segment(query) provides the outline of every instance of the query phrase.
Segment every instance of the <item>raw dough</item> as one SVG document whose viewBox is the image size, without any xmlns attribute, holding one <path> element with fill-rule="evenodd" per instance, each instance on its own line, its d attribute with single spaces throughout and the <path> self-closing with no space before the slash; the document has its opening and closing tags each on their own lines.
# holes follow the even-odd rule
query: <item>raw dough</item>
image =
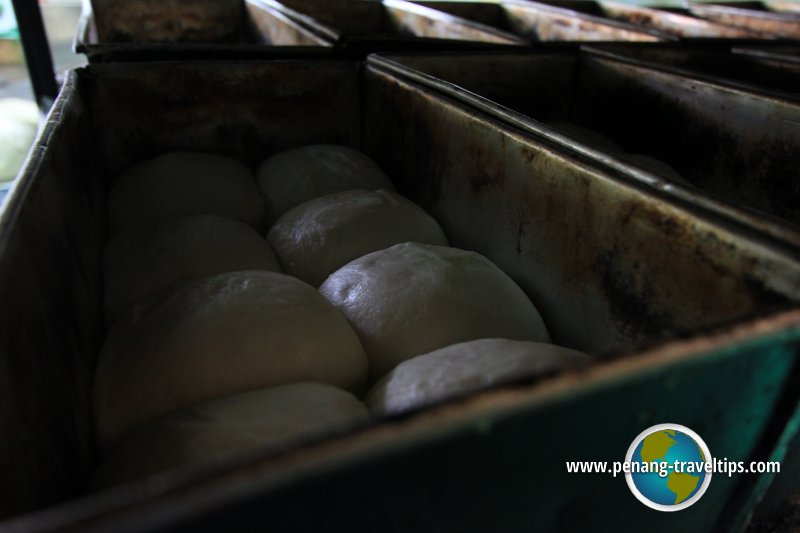
<svg viewBox="0 0 800 533">
<path fill-rule="evenodd" d="M 331 275 L 320 288 L 320 292 L 339 308 L 359 335 L 370 362 L 370 375 L 373 380 L 378 379 L 404 360 L 459 342 L 494 337 L 542 342 L 549 342 L 549 336 L 541 316 L 522 290 L 504 273 L 486 258 L 476 253 L 446 247 L 404 243 L 357 259 Z"/>
<path fill-rule="evenodd" d="M 405 361 L 380 380 L 368 394 L 366 402 L 371 412 L 377 416 L 397 414 L 438 402 L 445 399 L 460 396 L 498 384 L 520 379 L 528 379 L 556 372 L 587 363 L 590 359 L 586 354 L 550 344 L 499 339 L 483 339 L 452 345 Z"/>
<path fill-rule="evenodd" d="M 245 166 L 231 158 L 217 155 L 185 152 L 174 152 L 141 163 L 125 171 L 112 186 L 108 202 L 110 231 L 114 233 L 127 229 L 180 217 L 202 214 L 216 215 L 247 223 L 260 232 L 265 230 L 265 206 L 251 173 Z"/>
<path fill-rule="evenodd" d="M 210 215 L 199 215 L 172 220 L 144 228 L 139 228 L 119 233 L 107 243 L 103 256 L 105 283 L 104 305 L 106 322 L 110 325 L 135 306 L 169 294 L 187 283 L 220 273 L 248 270 L 282 271 L 278 259 L 266 241 L 251 227 L 241 222 Z"/>
<path fill-rule="evenodd" d="M 100 354 L 95 379 L 94 402 L 99 446 L 104 449 L 126 434 L 176 409 L 250 389 L 302 381 L 329 383 L 351 391 L 361 391 L 367 372 L 367 360 L 357 337 L 342 315 L 310 286 L 285 274 L 257 271 L 247 271 L 219 275 L 193 283 L 154 305 L 117 323 L 110 331 Z"/>
<path fill-rule="evenodd" d="M 378 251 L 399 243 L 414 242 L 447 246 L 448 242 L 438 223 L 420 207 L 396 193 L 383 190 L 375 191 L 353 190 L 328 195 L 307 202 L 293 209 L 280 218 L 268 233 L 268 240 L 277 254 L 286 272 L 317 287 L 332 273 L 349 262 L 371 252 Z"/>
<path fill-rule="evenodd" d="M 289 210 L 307 201 L 331 193 L 355 189 L 365 189 L 372 190 L 381 189 L 394 190 L 393 185 L 387 176 L 369 157 L 354 149 L 337 145 L 312 145 L 279 153 L 263 162 L 256 172 L 257 183 L 267 202 L 269 218 L 271 222 L 276 220 Z"/>
<path fill-rule="evenodd" d="M 300 383 L 255 390 L 237 394 L 190 407 L 168 415 L 125 439 L 104 458 L 92 482 L 97 488 L 139 479 L 175 468 L 200 465 L 220 461 L 242 453 L 285 447 L 321 437 L 366 422 L 369 418 L 365 407 L 352 395 L 329 385 L 314 383 Z"/>
</svg>

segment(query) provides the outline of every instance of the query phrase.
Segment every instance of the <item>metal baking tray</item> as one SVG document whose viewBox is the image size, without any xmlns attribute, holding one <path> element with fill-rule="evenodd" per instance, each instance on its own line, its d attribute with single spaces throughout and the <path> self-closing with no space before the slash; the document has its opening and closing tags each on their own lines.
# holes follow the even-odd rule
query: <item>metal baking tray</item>
<svg viewBox="0 0 800 533">
<path fill-rule="evenodd" d="M 95 13 L 89 0 L 84 0 L 82 13 L 73 45 L 75 52 L 85 54 L 90 62 L 111 61 L 170 60 L 197 58 L 209 59 L 220 58 L 249 58 L 268 57 L 276 53 L 275 48 L 295 47 L 304 48 L 308 54 L 322 55 L 331 53 L 316 48 L 332 47 L 332 43 L 291 20 L 258 0 L 239 0 L 241 20 L 236 24 L 228 21 L 232 33 L 221 35 L 217 42 L 202 42 L 181 40 L 180 10 L 164 10 L 161 27 L 162 37 L 169 40 L 157 43 L 153 39 L 134 41 L 134 37 L 146 38 L 148 25 L 132 34 L 123 23 L 121 30 L 116 27 L 114 18 Z M 201 11 L 212 4 L 207 1 L 196 4 L 194 9 Z M 213 22 L 214 10 L 209 8 L 208 19 Z M 173 37 L 163 37 L 172 27 L 174 32 Z M 135 3 L 126 3 L 125 6 L 135 6 Z M 183 16 L 198 15 L 191 13 Z"/>
<path fill-rule="evenodd" d="M 658 188 L 677 200 L 704 205 L 712 211 L 794 247 L 800 247 L 800 190 L 796 185 L 800 136 L 800 107 L 795 99 L 784 99 L 674 73 L 648 62 L 616 58 L 585 50 L 579 53 L 572 51 L 389 57 L 388 66 L 402 75 L 411 76 L 464 101 L 467 106 L 485 110 L 536 135 L 557 141 L 610 166 L 647 186 Z M 686 185 L 667 181 L 657 173 L 627 163 L 604 149 L 589 146 L 546 126 L 551 121 L 570 121 L 605 135 L 631 153 L 647 154 L 668 163 L 690 183 Z"/>
<path fill-rule="evenodd" d="M 99 63 L 71 72 L 21 176 L 0 213 L 0 295 L 4 302 L 0 324 L 0 448 L 0 515 L 14 518 L 0 526 L 15 531 L 192 531 L 217 529 L 459 531 L 585 530 L 598 524 L 612 531 L 698 532 L 746 518 L 759 493 L 743 479 L 716 475 L 702 501 L 682 513 L 657 514 L 635 501 L 621 478 L 566 474 L 565 460 L 620 460 L 632 439 L 647 426 L 667 421 L 686 424 L 703 436 L 715 456 L 733 459 L 782 458 L 780 444 L 791 437 L 800 379 L 797 372 L 800 337 L 800 263 L 797 252 L 695 205 L 680 203 L 548 138 L 536 137 L 373 63 L 366 69 L 355 61 L 282 61 Z M 168 150 L 193 150 L 229 154 L 252 166 L 276 151 L 318 142 L 347 144 L 367 152 L 390 174 L 398 189 L 437 217 L 454 246 L 476 250 L 496 262 L 538 303 L 556 342 L 595 353 L 598 362 L 588 370 L 534 383 L 521 382 L 294 448 L 264 450 L 219 466 L 174 472 L 93 495 L 81 495 L 94 464 L 89 388 L 102 335 L 100 256 L 107 236 L 105 195 L 111 180 L 129 165 Z M 525 77 L 561 72 L 540 66 Z"/>
<path fill-rule="evenodd" d="M 597 17 L 622 21 L 636 27 L 645 28 L 683 39 L 693 39 L 704 38 L 725 39 L 732 38 L 741 39 L 765 37 L 760 34 L 751 30 L 729 26 L 692 16 L 688 10 L 677 8 L 657 8 L 616 1 L 604 0 L 541 0 L 541 3 L 574 10 Z"/>
<path fill-rule="evenodd" d="M 516 0 L 505 0 L 501 2 L 415 2 L 421 5 L 506 31 L 520 36 L 531 42 L 546 41 L 636 41 L 651 42 L 675 39 L 668 34 L 650 29 L 638 27 L 628 23 L 596 16 L 563 6 L 559 7 L 545 3 Z"/>
<path fill-rule="evenodd" d="M 715 46 L 701 46 L 696 43 L 690 47 L 657 43 L 652 45 L 624 46 L 613 44 L 602 44 L 584 48 L 595 53 L 622 59 L 626 58 L 643 61 L 688 77 L 707 79 L 709 82 L 737 87 L 753 92 L 772 95 L 785 99 L 800 99 L 800 58 L 791 59 L 777 53 L 782 47 L 764 46 L 760 47 L 744 46 L 725 47 Z"/>
<path fill-rule="evenodd" d="M 525 46 L 527 42 L 514 34 L 402 0 L 387 0 L 380 2 L 371 0 L 264 0 L 265 4 L 339 46 L 364 52 L 408 49 L 409 47 L 427 49 L 470 45 L 474 49 L 476 43 L 486 46 Z"/>
</svg>

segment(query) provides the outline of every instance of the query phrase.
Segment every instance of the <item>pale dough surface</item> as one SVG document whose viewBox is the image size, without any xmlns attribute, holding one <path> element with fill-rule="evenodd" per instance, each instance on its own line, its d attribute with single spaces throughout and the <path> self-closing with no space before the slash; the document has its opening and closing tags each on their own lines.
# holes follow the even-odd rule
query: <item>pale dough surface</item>
<svg viewBox="0 0 800 533">
<path fill-rule="evenodd" d="M 227 459 L 239 454 L 295 445 L 311 439 L 321 438 L 332 432 L 342 431 L 368 420 L 367 409 L 353 395 L 329 385 L 314 383 L 298 383 L 250 391 L 229 396 L 180 410 L 156 421 L 125 439 L 101 460 L 101 464 L 93 479 L 93 485 L 97 488 L 135 480 L 180 467 L 197 466 Z"/>
<path fill-rule="evenodd" d="M 94 402 L 98 443 L 103 450 L 126 434 L 176 409 L 246 390 L 303 381 L 327 383 L 352 391 L 361 391 L 367 372 L 367 360 L 358 338 L 343 316 L 312 287 L 288 275 L 261 271 L 245 271 L 214 276 L 191 284 L 155 304 L 118 322 L 110 331 L 101 350 L 95 377 Z"/>
<path fill-rule="evenodd" d="M 112 234 L 122 230 L 175 218 L 203 214 L 216 215 L 247 223 L 260 232 L 265 230 L 265 205 L 249 169 L 234 159 L 220 155 L 185 152 L 175 152 L 142 162 L 123 173 L 112 186 L 108 196 L 109 225 Z"/>
<path fill-rule="evenodd" d="M 267 202 L 268 219 L 273 222 L 294 207 L 318 197 L 337 192 L 355 189 L 375 190 L 380 189 L 393 190 L 394 188 L 388 176 L 366 155 L 349 147 L 336 145 L 312 145 L 279 153 L 264 161 L 256 171 L 256 177 L 258 185 Z"/>
<path fill-rule="evenodd" d="M 282 216 L 269 231 L 268 240 L 278 256 L 286 272 L 314 286 L 319 286 L 332 273 L 349 262 L 362 256 L 400 243 L 411 242 L 447 246 L 448 242 L 439 224 L 420 207 L 397 193 L 389 191 L 352 190 L 324 196 L 297 206 Z"/>
<path fill-rule="evenodd" d="M 282 272 L 278 259 L 264 238 L 248 225 L 241 222 L 210 215 L 199 215 L 171 220 L 146 227 L 123 231 L 112 238 L 104 248 L 103 261 L 105 285 L 104 304 L 106 323 L 110 325 L 137 305 L 143 305 L 156 298 L 165 296 L 190 282 L 221 273 L 247 270 L 259 270 Z"/>
<path fill-rule="evenodd" d="M 456 344 L 404 361 L 385 376 L 371 389 L 365 402 L 374 416 L 393 415 L 426 406 L 445 399 L 465 395 L 494 385 L 521 379 L 528 379 L 583 365 L 589 362 L 589 357 L 584 353 L 550 344 L 502 339 L 482 339 Z"/>
<path fill-rule="evenodd" d="M 405 360 L 455 343 L 484 338 L 503 338 L 543 342 L 549 342 L 549 335 L 540 314 L 519 286 L 489 260 L 477 253 L 446 247 L 406 243 L 372 253 L 353 261 L 331 275 L 320 288 L 320 292 L 342 312 L 359 335 L 370 362 L 370 378 L 376 380 Z"/>
</svg>

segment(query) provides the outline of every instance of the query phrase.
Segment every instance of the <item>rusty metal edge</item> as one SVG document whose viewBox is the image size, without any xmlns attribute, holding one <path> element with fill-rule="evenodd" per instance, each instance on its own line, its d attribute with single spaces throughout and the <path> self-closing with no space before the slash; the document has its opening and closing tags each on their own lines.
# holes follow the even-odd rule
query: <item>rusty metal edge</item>
<svg viewBox="0 0 800 533">
<path fill-rule="evenodd" d="M 544 409 L 578 392 L 585 393 L 604 388 L 681 363 L 691 364 L 710 359 L 723 360 L 736 355 L 728 347 L 756 346 L 777 335 L 786 336 L 786 342 L 800 343 L 800 310 L 792 310 L 749 322 L 715 330 L 708 335 L 687 340 L 671 341 L 631 356 L 620 357 L 582 370 L 570 372 L 536 384 L 488 391 L 450 402 L 413 414 L 366 426 L 348 434 L 293 449 L 277 455 L 253 456 L 197 472 L 193 475 L 174 476 L 120 487 L 10 520 L 0 525 L 1 533 L 40 533 L 54 531 L 134 531 L 163 529 L 199 512 L 205 512 L 259 493 L 280 491 L 322 475 L 343 471 L 354 465 L 413 446 L 424 446 L 473 429 L 477 419 L 501 419 L 519 412 Z"/>
<path fill-rule="evenodd" d="M 489 25 L 483 24 L 446 13 L 430 7 L 419 5 L 409 1 L 403 0 L 383 0 L 382 4 L 389 7 L 411 13 L 420 15 L 430 19 L 434 19 L 449 23 L 456 22 L 460 25 L 467 27 L 507 40 L 511 43 L 525 45 L 529 44 L 529 41 L 511 33 L 499 29 Z"/>
<path fill-rule="evenodd" d="M 440 11 L 411 3 L 404 0 L 386 0 L 381 2 L 385 6 L 425 16 L 429 18 L 443 19 L 445 15 L 451 20 L 466 27 L 472 28 L 509 41 L 508 45 L 528 45 L 530 42 L 516 35 L 508 33 L 493 27 L 446 14 Z M 346 33 L 328 24 L 322 22 L 311 16 L 289 7 L 277 0 L 250 0 L 268 5 L 308 29 L 337 43 L 341 43 L 349 38 Z M 460 41 L 464 42 L 481 42 L 479 41 Z M 356 39 L 366 39 L 361 36 Z M 449 40 L 440 39 L 444 42 Z"/>
<path fill-rule="evenodd" d="M 4 256 L 11 232 L 16 223 L 35 178 L 38 173 L 49 142 L 59 122 L 59 117 L 66 106 L 75 98 L 77 77 L 74 71 L 69 71 L 63 83 L 58 96 L 45 118 L 20 170 L 0 208 L 0 260 Z"/>
<path fill-rule="evenodd" d="M 760 11 L 753 9 L 749 9 L 742 7 L 737 7 L 726 5 L 716 5 L 712 3 L 689 1 L 688 4 L 689 8 L 693 13 L 696 8 L 699 12 L 720 13 L 726 13 L 739 16 L 779 22 L 795 22 L 800 23 L 800 14 L 794 12 Z"/>
<path fill-rule="evenodd" d="M 770 89 L 731 78 L 727 78 L 690 69 L 672 65 L 630 57 L 624 54 L 605 49 L 602 45 L 584 45 L 581 51 L 588 54 L 606 58 L 619 62 L 633 64 L 642 67 L 665 72 L 683 77 L 702 81 L 709 84 L 721 87 L 733 89 L 740 92 L 751 93 L 768 99 L 777 100 L 796 105 L 800 105 L 800 94 L 795 94 L 774 89 Z"/>
<path fill-rule="evenodd" d="M 384 55 L 373 54 L 368 57 L 368 63 L 371 68 L 405 79 L 434 90 L 451 99 L 466 105 L 537 138 L 545 141 L 589 161 L 602 165 L 611 171 L 610 176 L 620 183 L 634 187 L 645 193 L 678 206 L 693 214 L 723 227 L 747 236 L 766 246 L 795 260 L 800 259 L 800 232 L 788 224 L 775 218 L 753 213 L 746 209 L 715 198 L 698 190 L 670 182 L 647 170 L 637 167 L 605 151 L 577 141 L 549 126 L 456 85 L 408 68 Z M 524 55 L 530 52 L 506 52 Z M 729 87 L 720 86 L 725 90 L 737 90 Z M 698 83 L 707 83 L 699 79 Z"/>
<path fill-rule="evenodd" d="M 709 20 L 686 14 L 681 13 L 667 12 L 657 7 L 644 4 L 631 4 L 617 0 L 596 0 L 601 7 L 610 6 L 615 9 L 626 9 L 628 13 L 642 13 L 649 14 L 660 19 L 663 19 L 668 17 L 676 21 L 682 21 L 707 28 L 711 31 L 721 31 L 734 30 L 744 34 L 736 37 L 712 36 L 696 37 L 680 36 L 678 37 L 683 40 L 726 39 L 760 38 L 763 35 L 750 29 L 732 27 Z M 671 30 L 661 29 L 664 33 L 672 34 Z M 744 37 L 745 33 L 749 37 Z"/>
<path fill-rule="evenodd" d="M 261 52 L 268 54 L 267 50 L 272 49 L 278 50 L 287 48 L 267 44 L 253 43 L 157 43 L 153 42 L 143 43 L 126 43 L 90 42 L 90 31 L 94 23 L 94 15 L 90 0 L 82 0 L 82 10 L 72 42 L 72 48 L 75 53 L 86 55 L 90 62 L 101 62 L 106 56 L 126 55 L 135 60 L 142 54 L 154 54 L 160 52 L 174 53 L 199 54 L 211 52 L 233 56 L 239 53 L 246 55 L 254 55 Z M 312 32 L 306 27 L 301 28 L 309 33 L 309 37 L 316 39 L 321 47 L 330 47 L 334 44 L 331 40 Z M 268 0 L 243 0 L 245 2 L 266 10 L 270 9 L 267 5 Z M 273 14 L 277 17 L 287 18 L 289 23 L 298 23 L 277 10 L 273 9 Z"/>
<path fill-rule="evenodd" d="M 648 28 L 644 28 L 628 23 L 610 18 L 592 15 L 564 8 L 536 2 L 535 0 L 501 0 L 499 5 L 512 5 L 532 8 L 544 12 L 548 12 L 576 19 L 588 21 L 597 24 L 613 27 L 635 33 L 643 34 L 664 41 L 679 41 L 680 38 L 664 32 Z"/>
<path fill-rule="evenodd" d="M 295 22 L 300 24 L 309 30 L 335 43 L 341 42 L 343 38 L 343 34 L 333 27 L 321 22 L 310 16 L 289 7 L 276 0 L 252 0 L 254 3 L 268 6 L 272 8 Z"/>
</svg>

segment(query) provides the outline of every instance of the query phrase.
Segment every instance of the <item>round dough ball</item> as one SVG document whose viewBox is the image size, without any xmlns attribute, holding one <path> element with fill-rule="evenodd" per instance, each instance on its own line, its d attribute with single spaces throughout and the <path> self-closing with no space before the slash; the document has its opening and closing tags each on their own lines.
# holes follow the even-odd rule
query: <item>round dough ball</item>
<svg viewBox="0 0 800 533">
<path fill-rule="evenodd" d="M 227 459 L 237 454 L 278 447 L 286 447 L 341 431 L 368 421 L 368 413 L 363 404 L 350 394 L 329 385 L 314 383 L 297 383 L 241 393 L 197 405 L 169 414 L 126 438 L 103 459 L 92 484 L 98 488 L 140 479 L 155 474 L 181 467 L 195 466 Z"/>
<path fill-rule="evenodd" d="M 583 353 L 550 344 L 502 339 L 482 339 L 452 345 L 405 361 L 396 367 L 379 381 L 368 394 L 366 402 L 372 414 L 377 416 L 398 414 L 438 402 L 442 400 L 460 396 L 498 384 L 520 379 L 528 379 L 560 371 L 588 363 L 590 357 Z"/>
<path fill-rule="evenodd" d="M 202 214 L 216 215 L 247 223 L 260 232 L 265 231 L 265 205 L 248 168 L 231 158 L 219 155 L 183 152 L 167 154 L 141 163 L 125 171 L 113 185 L 109 194 L 108 204 L 110 229 L 112 233 L 131 228 L 164 221 L 173 218 Z"/>
<path fill-rule="evenodd" d="M 310 200 L 331 193 L 355 189 L 381 189 L 394 190 L 392 183 L 383 171 L 366 155 L 351 148 L 335 145 L 312 145 L 279 153 L 263 162 L 256 172 L 257 185 L 266 199 L 269 220 L 274 221 L 291 209 Z"/>
<path fill-rule="evenodd" d="M 170 293 L 190 282 L 221 273 L 248 270 L 259 270 L 282 272 L 278 259 L 266 241 L 251 227 L 241 222 L 210 215 L 200 215 L 176 219 L 147 227 L 129 230 L 119 233 L 108 242 L 103 253 L 105 284 L 104 306 L 106 322 L 111 324 L 133 308 Z"/>
<path fill-rule="evenodd" d="M 97 434 L 100 447 L 104 449 L 124 435 L 173 410 L 245 390 L 302 381 L 329 383 L 351 391 L 361 391 L 367 372 L 367 360 L 357 337 L 342 315 L 310 286 L 288 275 L 259 271 L 246 271 L 218 275 L 191 284 L 150 307 L 119 322 L 110 330 L 100 354 L 95 378 L 94 401 Z"/>
<path fill-rule="evenodd" d="M 314 286 L 319 286 L 329 275 L 349 262 L 368 253 L 384 249 L 398 243 L 411 242 L 447 246 L 448 242 L 438 223 L 420 207 L 396 193 L 383 190 L 375 191 L 353 190 L 328 195 L 309 201 L 293 209 L 280 218 L 268 233 L 268 240 L 277 254 L 286 272 Z"/>
<path fill-rule="evenodd" d="M 320 288 L 320 292 L 343 313 L 360 337 L 370 363 L 370 377 L 377 380 L 404 360 L 459 342 L 495 337 L 542 342 L 549 342 L 549 336 L 540 314 L 520 288 L 492 262 L 477 253 L 445 247 L 405 243 L 358 258 L 331 275 Z"/>
</svg>

